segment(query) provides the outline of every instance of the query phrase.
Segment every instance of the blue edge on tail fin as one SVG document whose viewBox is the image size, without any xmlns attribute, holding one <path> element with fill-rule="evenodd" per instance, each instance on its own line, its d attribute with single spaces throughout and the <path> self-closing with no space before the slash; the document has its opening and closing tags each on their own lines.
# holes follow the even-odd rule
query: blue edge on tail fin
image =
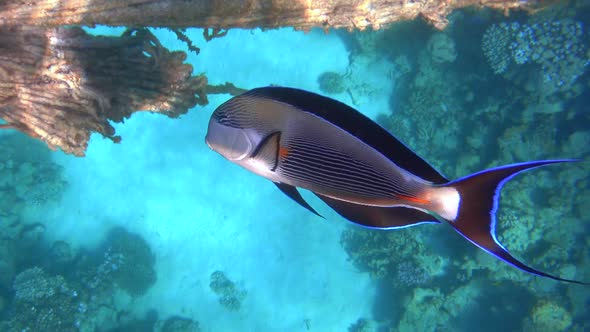
<svg viewBox="0 0 590 332">
<path fill-rule="evenodd" d="M 533 274 L 561 281 L 586 285 L 590 284 L 585 282 L 557 277 L 529 267 L 515 258 L 500 244 L 495 235 L 496 213 L 499 203 L 500 192 L 503 185 L 515 176 L 523 171 L 551 164 L 580 161 L 573 159 L 561 159 L 557 160 L 544 160 L 513 164 L 489 169 L 461 178 L 443 185 L 457 189 L 461 198 L 457 217 L 453 220 L 448 220 L 449 224 L 464 237 L 480 248 L 515 267 Z"/>
</svg>

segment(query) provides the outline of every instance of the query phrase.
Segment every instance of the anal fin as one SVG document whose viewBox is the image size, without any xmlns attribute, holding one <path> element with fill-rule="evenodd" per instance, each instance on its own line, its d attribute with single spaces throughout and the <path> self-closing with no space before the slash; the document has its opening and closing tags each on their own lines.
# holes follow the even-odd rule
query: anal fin
<svg viewBox="0 0 590 332">
<path fill-rule="evenodd" d="M 423 223 L 441 223 L 431 215 L 416 209 L 404 207 L 380 207 L 357 204 L 335 199 L 316 193 L 317 196 L 343 217 L 355 223 L 366 227 L 388 229 L 408 227 Z"/>
</svg>

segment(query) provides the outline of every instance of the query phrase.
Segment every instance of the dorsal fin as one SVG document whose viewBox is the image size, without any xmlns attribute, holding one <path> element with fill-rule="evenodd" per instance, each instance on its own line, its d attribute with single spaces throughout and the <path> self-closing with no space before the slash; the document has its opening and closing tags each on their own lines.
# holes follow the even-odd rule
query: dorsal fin
<svg viewBox="0 0 590 332">
<path fill-rule="evenodd" d="M 449 181 L 429 164 L 382 127 L 355 109 L 341 102 L 310 92 L 293 88 L 279 87 L 264 87 L 250 90 L 243 95 L 245 96 L 260 97 L 275 100 L 289 104 L 301 110 L 315 115 L 335 125 L 358 138 L 378 151 L 400 167 L 428 181 L 438 184 L 446 183 Z"/>
</svg>

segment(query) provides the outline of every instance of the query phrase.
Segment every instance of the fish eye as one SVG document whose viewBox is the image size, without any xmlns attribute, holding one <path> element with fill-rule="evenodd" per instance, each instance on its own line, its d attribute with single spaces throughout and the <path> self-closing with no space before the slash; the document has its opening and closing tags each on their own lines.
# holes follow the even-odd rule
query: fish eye
<svg viewBox="0 0 590 332">
<path fill-rule="evenodd" d="M 214 112 L 213 117 L 215 119 L 221 124 L 228 125 L 230 121 L 230 118 L 226 112 L 221 111 L 219 112 Z"/>
<path fill-rule="evenodd" d="M 217 111 L 215 111 L 212 116 L 213 118 L 219 121 L 227 118 L 227 114 L 226 116 L 225 112 Z"/>
</svg>

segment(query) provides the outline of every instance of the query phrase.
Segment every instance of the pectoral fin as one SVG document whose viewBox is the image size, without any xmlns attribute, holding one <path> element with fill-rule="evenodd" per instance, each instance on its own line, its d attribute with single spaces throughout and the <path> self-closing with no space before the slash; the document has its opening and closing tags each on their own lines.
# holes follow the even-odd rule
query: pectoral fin
<svg viewBox="0 0 590 332">
<path fill-rule="evenodd" d="M 280 132 L 273 132 L 262 139 L 262 140 L 252 155 L 252 158 L 257 160 L 261 162 L 268 167 L 268 170 L 275 171 L 278 165 L 279 156 L 280 148 L 280 138 L 281 136 Z"/>
<path fill-rule="evenodd" d="M 316 215 L 320 217 L 325 218 L 321 215 L 306 202 L 303 198 L 299 192 L 296 187 L 283 183 L 274 182 L 277 187 L 284 193 L 300 205 Z"/>
</svg>

